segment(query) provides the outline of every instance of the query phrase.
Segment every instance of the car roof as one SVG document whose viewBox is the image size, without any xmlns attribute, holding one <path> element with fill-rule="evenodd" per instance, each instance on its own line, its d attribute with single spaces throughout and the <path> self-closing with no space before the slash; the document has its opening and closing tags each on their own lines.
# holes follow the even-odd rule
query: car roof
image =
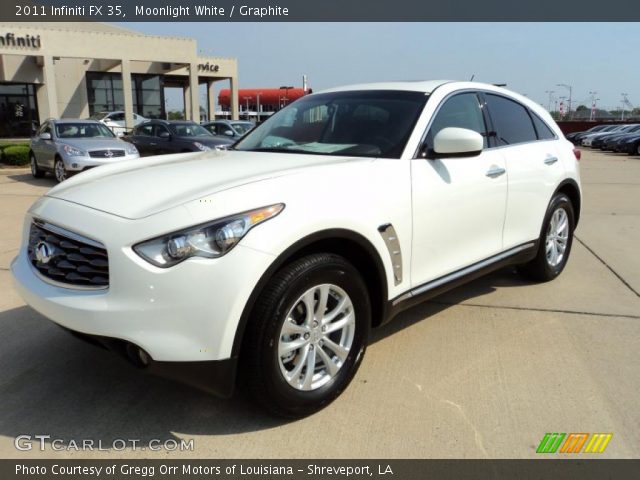
<svg viewBox="0 0 640 480">
<path fill-rule="evenodd" d="M 429 81 L 408 81 L 386 82 L 359 84 L 344 86 L 323 90 L 315 93 L 323 93 L 343 91 L 366 90 L 390 90 L 413 91 L 430 93 L 438 87 L 446 83 L 452 82 L 448 80 L 431 80 Z"/>
<path fill-rule="evenodd" d="M 67 119 L 52 119 L 51 121 L 58 124 L 73 123 L 80 123 L 95 124 L 99 124 L 101 123 L 96 120 L 90 119 L 71 119 L 65 118 Z"/>
<path fill-rule="evenodd" d="M 188 120 L 175 120 L 155 119 L 149 119 L 144 122 L 138 125 L 140 126 L 145 125 L 151 123 L 159 123 L 167 125 L 173 125 L 186 124 L 190 125 L 197 124 L 196 122 Z"/>
</svg>

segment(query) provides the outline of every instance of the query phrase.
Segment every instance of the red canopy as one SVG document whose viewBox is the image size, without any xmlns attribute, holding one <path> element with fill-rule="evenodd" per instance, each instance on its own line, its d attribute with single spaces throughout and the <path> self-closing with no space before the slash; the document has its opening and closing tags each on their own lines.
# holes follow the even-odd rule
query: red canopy
<svg viewBox="0 0 640 480">
<path fill-rule="evenodd" d="M 274 105 L 278 106 L 284 103 L 287 104 L 305 95 L 303 88 L 292 88 L 288 89 L 272 88 L 256 88 L 252 89 L 239 89 L 239 100 L 240 104 L 244 104 L 248 101 L 251 105 L 257 105 L 257 97 L 260 93 L 260 105 Z M 230 89 L 222 89 L 218 95 L 218 104 L 227 108 L 230 104 Z M 311 93 L 309 90 L 307 93 Z"/>
</svg>

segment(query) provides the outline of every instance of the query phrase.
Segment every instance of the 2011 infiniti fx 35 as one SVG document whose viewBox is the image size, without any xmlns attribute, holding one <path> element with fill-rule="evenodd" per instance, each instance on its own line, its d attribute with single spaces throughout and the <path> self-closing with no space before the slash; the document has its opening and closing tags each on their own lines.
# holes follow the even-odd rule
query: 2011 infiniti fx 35
<svg viewBox="0 0 640 480">
<path fill-rule="evenodd" d="M 406 307 L 484 273 L 512 263 L 541 282 L 556 278 L 566 265 L 581 207 L 578 155 L 546 111 L 523 96 L 489 85 L 466 82 L 430 81 L 349 86 L 307 96 L 282 109 L 228 150 L 164 156 L 105 166 L 83 173 L 52 189 L 32 206 L 25 220 L 22 246 L 11 267 L 18 291 L 33 308 L 75 334 L 106 345 L 146 369 L 202 386 L 220 395 L 231 396 L 237 379 L 257 402 L 279 415 L 302 416 L 326 406 L 348 386 L 364 356 L 370 329 L 384 323 Z"/>
</svg>

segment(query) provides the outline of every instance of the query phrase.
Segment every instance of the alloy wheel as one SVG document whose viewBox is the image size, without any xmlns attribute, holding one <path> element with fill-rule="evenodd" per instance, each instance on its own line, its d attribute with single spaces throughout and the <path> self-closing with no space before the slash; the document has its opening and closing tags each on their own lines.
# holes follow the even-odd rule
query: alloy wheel
<svg viewBox="0 0 640 480">
<path fill-rule="evenodd" d="M 297 390 L 310 391 L 318 389 L 335 377 L 346 361 L 353 343 L 355 330 L 355 313 L 351 299 L 343 289 L 333 284 L 321 284 L 310 288 L 296 300 L 286 316 L 279 335 L 278 356 L 280 370 L 287 383 Z"/>
<path fill-rule="evenodd" d="M 34 177 L 38 174 L 37 169 L 36 160 L 34 155 L 31 155 L 30 164 L 31 172 Z"/>
<path fill-rule="evenodd" d="M 554 211 L 551 217 L 546 237 L 546 256 L 548 264 L 554 268 L 560 265 L 563 261 L 569 237 L 569 221 L 568 216 L 564 208 L 560 207 Z"/>
<path fill-rule="evenodd" d="M 67 174 L 65 169 L 64 164 L 61 160 L 57 160 L 55 164 L 54 169 L 55 177 L 58 182 L 62 182 L 67 179 Z"/>
</svg>

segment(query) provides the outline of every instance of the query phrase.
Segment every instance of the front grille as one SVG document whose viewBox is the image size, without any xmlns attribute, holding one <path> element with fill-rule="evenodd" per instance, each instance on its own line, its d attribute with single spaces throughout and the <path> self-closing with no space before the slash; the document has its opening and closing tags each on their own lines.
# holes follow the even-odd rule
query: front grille
<svg viewBox="0 0 640 480">
<path fill-rule="evenodd" d="M 104 246 L 94 241 L 52 225 L 42 222 L 32 222 L 28 247 L 28 256 L 33 266 L 44 276 L 57 282 L 77 286 L 103 288 L 109 285 L 108 255 Z"/>
<path fill-rule="evenodd" d="M 97 150 L 89 151 L 89 156 L 92 158 L 106 158 L 121 157 L 125 156 L 125 151 L 120 149 L 114 150 L 107 149 L 105 150 Z"/>
</svg>

